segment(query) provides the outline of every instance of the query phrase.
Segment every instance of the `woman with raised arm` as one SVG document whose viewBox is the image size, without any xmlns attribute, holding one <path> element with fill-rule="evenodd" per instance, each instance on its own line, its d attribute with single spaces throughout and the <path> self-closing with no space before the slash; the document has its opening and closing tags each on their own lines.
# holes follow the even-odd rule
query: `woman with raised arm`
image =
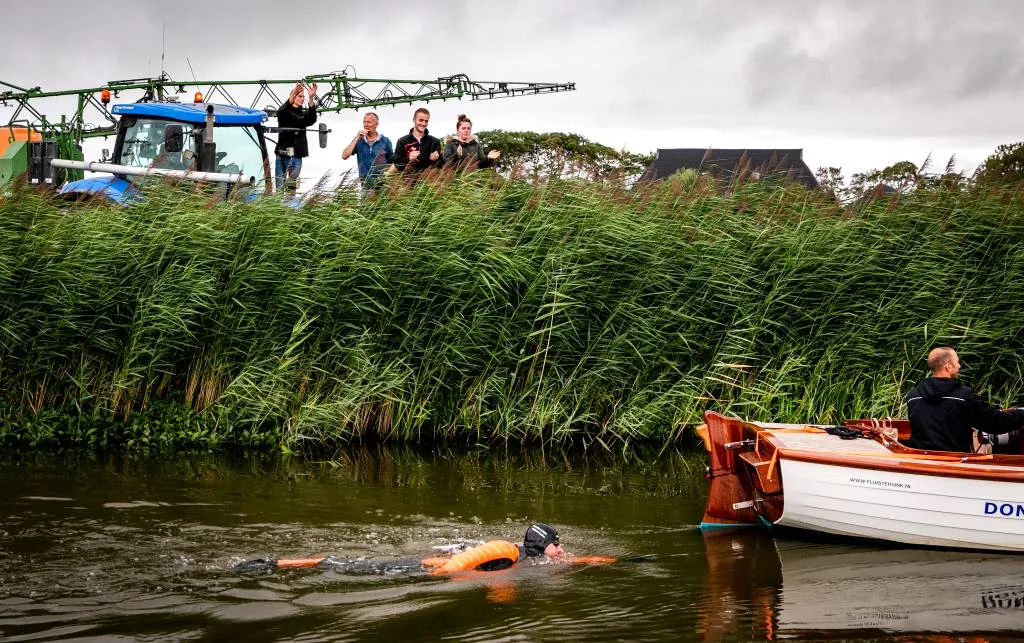
<svg viewBox="0 0 1024 643">
<path fill-rule="evenodd" d="M 456 137 L 449 140 L 445 146 L 442 154 L 445 166 L 451 166 L 458 171 L 472 171 L 478 168 L 492 167 L 500 156 L 500 151 L 494 150 L 485 153 L 476 137 L 472 133 L 472 121 L 464 114 L 459 114 L 457 121 Z"/>
</svg>

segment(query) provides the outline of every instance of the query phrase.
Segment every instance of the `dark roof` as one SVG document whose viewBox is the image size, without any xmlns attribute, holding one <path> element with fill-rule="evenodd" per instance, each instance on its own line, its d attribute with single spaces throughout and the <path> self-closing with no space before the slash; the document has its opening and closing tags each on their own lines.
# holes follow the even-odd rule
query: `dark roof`
<svg viewBox="0 0 1024 643">
<path fill-rule="evenodd" d="M 814 175 L 802 159 L 802 149 L 730 149 L 676 148 L 672 149 L 658 149 L 654 160 L 644 173 L 640 180 L 655 180 L 664 179 L 682 169 L 691 169 L 712 174 L 721 182 L 728 183 L 740 177 L 747 178 L 756 171 L 762 178 L 784 174 L 811 189 L 818 189 L 819 185 Z"/>
</svg>

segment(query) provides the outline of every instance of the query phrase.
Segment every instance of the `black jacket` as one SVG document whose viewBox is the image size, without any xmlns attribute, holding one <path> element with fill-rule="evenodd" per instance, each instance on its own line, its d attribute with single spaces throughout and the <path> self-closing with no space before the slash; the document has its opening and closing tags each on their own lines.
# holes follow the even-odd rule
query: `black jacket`
<svg viewBox="0 0 1024 643">
<path fill-rule="evenodd" d="M 477 139 L 473 137 L 470 141 L 464 143 L 456 138 L 451 139 L 445 146 L 442 156 L 446 165 L 452 165 L 457 169 L 463 169 L 471 171 L 478 168 L 485 168 L 490 167 L 494 164 L 493 160 L 488 158 Z M 459 148 L 463 149 L 461 156 L 456 152 Z"/>
<path fill-rule="evenodd" d="M 393 162 L 397 170 L 412 173 L 417 173 L 430 167 L 441 167 L 444 161 L 441 155 L 441 148 L 440 141 L 429 134 L 429 130 L 425 130 L 424 136 L 418 141 L 413 135 L 414 128 L 410 128 L 410 133 L 400 138 L 395 144 Z M 415 163 L 409 161 L 409 152 L 414 149 L 420 149 L 419 159 Z M 430 155 L 435 151 L 439 153 L 436 161 L 429 161 Z"/>
<path fill-rule="evenodd" d="M 911 426 L 911 436 L 906 445 L 914 448 L 971 453 L 973 450 L 971 429 L 994 434 L 1006 433 L 1024 426 L 1024 411 L 1019 410 L 1001 411 L 984 400 L 956 379 L 927 377 L 907 395 L 908 414 Z"/>
<path fill-rule="evenodd" d="M 318 117 L 314 105 L 305 110 L 294 106 L 287 100 L 279 108 L 277 112 L 278 126 L 284 128 L 305 128 L 316 123 Z M 304 158 L 308 156 L 308 145 L 305 131 L 286 131 L 278 132 L 278 142 L 275 148 L 275 154 L 281 155 L 288 147 L 294 148 L 294 157 Z"/>
</svg>

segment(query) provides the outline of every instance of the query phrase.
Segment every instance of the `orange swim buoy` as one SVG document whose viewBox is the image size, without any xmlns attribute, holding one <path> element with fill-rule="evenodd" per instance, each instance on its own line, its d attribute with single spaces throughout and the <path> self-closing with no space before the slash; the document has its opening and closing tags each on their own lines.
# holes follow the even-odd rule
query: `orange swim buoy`
<svg viewBox="0 0 1024 643">
<path fill-rule="evenodd" d="M 490 541 L 484 544 L 455 555 L 448 559 L 438 558 L 429 558 L 422 561 L 424 566 L 434 567 L 430 574 L 444 574 L 474 569 L 486 563 L 497 563 L 501 561 L 508 561 L 508 566 L 515 564 L 519 559 L 520 551 L 517 546 L 506 541 Z"/>
</svg>

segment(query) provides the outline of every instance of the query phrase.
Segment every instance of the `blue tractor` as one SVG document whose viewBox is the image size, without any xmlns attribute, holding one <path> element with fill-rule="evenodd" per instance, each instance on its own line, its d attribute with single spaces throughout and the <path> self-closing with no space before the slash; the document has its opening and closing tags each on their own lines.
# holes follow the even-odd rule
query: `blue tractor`
<svg viewBox="0 0 1024 643">
<path fill-rule="evenodd" d="M 120 116 L 112 157 L 101 162 L 92 162 L 55 159 L 51 162 L 54 167 L 108 173 L 108 176 L 94 176 L 65 183 L 58 192 L 70 198 L 88 195 L 98 195 L 123 204 L 136 197 L 140 184 L 146 177 L 157 176 L 227 184 L 226 192 L 236 188 L 249 196 L 270 192 L 272 183 L 271 167 L 265 142 L 267 114 L 263 111 L 242 107 L 201 103 L 154 102 L 119 104 L 112 107 L 111 114 Z"/>
</svg>

